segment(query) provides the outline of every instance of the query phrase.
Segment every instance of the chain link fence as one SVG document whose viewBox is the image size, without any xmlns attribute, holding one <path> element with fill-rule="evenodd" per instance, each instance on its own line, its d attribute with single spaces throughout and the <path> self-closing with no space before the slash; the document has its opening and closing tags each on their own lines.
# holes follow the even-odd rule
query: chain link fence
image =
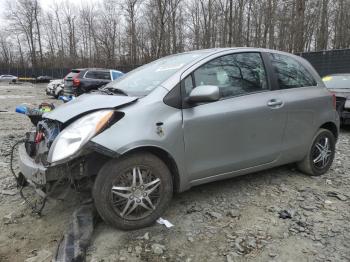
<svg viewBox="0 0 350 262">
<path fill-rule="evenodd" d="M 322 77 L 326 75 L 338 73 L 350 73 L 350 49 L 341 49 L 337 50 L 331 50 L 315 52 L 306 52 L 297 54 L 309 61 L 313 66 L 319 74 Z"/>
<path fill-rule="evenodd" d="M 306 52 L 297 54 L 309 61 L 314 67 L 321 76 L 338 73 L 350 73 L 350 49 L 340 49 L 338 50 L 330 50 L 315 52 Z M 49 76 L 53 78 L 58 79 L 62 78 L 70 72 L 71 68 L 43 68 L 35 69 L 29 68 L 7 67 L 2 67 L 0 64 L 0 75 L 5 74 L 9 74 L 14 75 L 20 77 L 28 77 Z M 130 71 L 140 66 L 141 65 L 120 65 L 113 68 L 125 73 Z"/>
</svg>

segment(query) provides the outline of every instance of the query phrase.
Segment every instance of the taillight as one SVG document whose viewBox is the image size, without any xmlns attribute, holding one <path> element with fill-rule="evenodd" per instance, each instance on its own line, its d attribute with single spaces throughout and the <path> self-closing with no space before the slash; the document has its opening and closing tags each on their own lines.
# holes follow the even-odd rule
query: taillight
<svg viewBox="0 0 350 262">
<path fill-rule="evenodd" d="M 332 94 L 333 108 L 336 109 L 336 96 L 333 92 Z"/>
<path fill-rule="evenodd" d="M 73 78 L 73 86 L 75 87 L 79 87 L 80 83 L 80 80 L 75 78 L 74 80 Z"/>
<path fill-rule="evenodd" d="M 80 72 L 76 72 L 78 73 L 73 77 L 73 87 L 79 87 L 80 83 L 80 80 L 77 78 L 80 76 Z"/>
</svg>

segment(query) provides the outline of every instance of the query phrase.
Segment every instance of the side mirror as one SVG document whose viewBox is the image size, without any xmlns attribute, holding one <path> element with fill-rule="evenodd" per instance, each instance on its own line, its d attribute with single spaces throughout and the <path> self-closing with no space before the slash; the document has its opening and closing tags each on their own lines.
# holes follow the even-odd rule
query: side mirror
<svg viewBox="0 0 350 262">
<path fill-rule="evenodd" d="M 219 89 L 217 86 L 209 85 L 202 85 L 204 86 L 199 86 L 194 88 L 190 93 L 189 98 L 188 96 L 188 101 L 194 103 L 208 102 L 212 102 L 216 101 L 220 99 L 220 94 Z"/>
</svg>

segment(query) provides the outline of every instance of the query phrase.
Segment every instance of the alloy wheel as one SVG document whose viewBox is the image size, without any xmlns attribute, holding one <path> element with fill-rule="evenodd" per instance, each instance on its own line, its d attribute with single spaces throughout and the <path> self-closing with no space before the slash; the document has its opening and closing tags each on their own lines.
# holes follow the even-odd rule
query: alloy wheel
<svg viewBox="0 0 350 262">
<path fill-rule="evenodd" d="M 314 145 L 314 147 L 312 153 L 312 158 L 314 167 L 318 169 L 322 169 L 326 167 L 331 159 L 332 151 L 329 138 L 327 136 L 323 136 L 318 139 L 318 140 Z"/>
<path fill-rule="evenodd" d="M 155 210 L 160 201 L 161 184 L 161 180 L 153 174 L 150 168 L 146 167 L 137 166 L 127 170 L 117 178 L 113 183 L 111 191 L 112 195 L 113 207 L 117 214 L 124 219 L 131 220 L 138 220 L 147 216 Z"/>
</svg>

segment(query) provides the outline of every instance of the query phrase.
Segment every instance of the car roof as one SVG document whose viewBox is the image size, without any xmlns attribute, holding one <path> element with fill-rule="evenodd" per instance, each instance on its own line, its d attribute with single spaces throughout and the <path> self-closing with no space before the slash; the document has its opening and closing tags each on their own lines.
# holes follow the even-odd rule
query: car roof
<svg viewBox="0 0 350 262">
<path fill-rule="evenodd" d="M 281 51 L 272 49 L 261 48 L 251 47 L 228 47 L 224 48 L 218 48 L 202 49 L 184 52 L 180 54 L 189 53 L 202 53 L 213 54 L 225 51 L 231 51 L 229 50 L 236 51 L 250 51 L 263 52 L 278 53 L 282 53 L 290 55 L 294 55 L 293 54 L 286 52 Z"/>
<path fill-rule="evenodd" d="M 193 64 L 199 61 L 208 57 L 222 53 L 230 53 L 231 50 L 233 52 L 231 53 L 248 52 L 261 52 L 274 53 L 292 57 L 297 60 L 303 63 L 307 62 L 308 63 L 304 58 L 290 53 L 277 50 L 263 48 L 247 47 L 228 47 L 226 48 L 219 48 L 203 49 L 184 52 L 167 56 L 165 57 L 170 57 L 185 54 L 192 54 L 190 53 L 197 54 L 202 54 L 202 55 L 193 61 Z"/>
<path fill-rule="evenodd" d="M 196 53 L 201 54 L 203 55 L 196 60 L 198 61 L 206 57 L 208 57 L 217 54 L 226 52 L 231 51 L 234 53 L 239 52 L 263 52 L 274 53 L 288 56 L 293 57 L 298 60 L 301 61 L 305 60 L 303 57 L 295 55 L 291 53 L 281 51 L 277 50 L 263 48 L 249 47 L 228 47 L 224 48 L 218 48 L 202 49 L 184 52 L 167 56 L 168 57 L 184 54 Z"/>
<path fill-rule="evenodd" d="M 250 47 L 229 47 L 225 48 L 215 48 L 198 50 L 190 51 L 173 55 L 167 56 L 170 57 L 185 54 L 195 53 L 199 54 L 198 57 L 179 70 L 175 73 L 167 80 L 162 83 L 162 86 L 170 91 L 174 87 L 174 83 L 180 78 L 185 77 L 189 74 L 190 70 L 194 69 L 199 66 L 217 57 L 238 53 L 252 52 L 278 54 L 290 57 L 300 62 L 304 66 L 308 68 L 318 83 L 323 84 L 321 79 L 315 70 L 307 60 L 302 57 L 286 52 L 271 49 Z"/>
<path fill-rule="evenodd" d="M 263 52 L 278 53 L 287 55 L 292 56 L 296 56 L 292 54 L 287 52 L 263 48 L 247 47 L 227 47 L 225 48 L 213 48 L 205 49 L 193 50 L 175 54 L 172 54 L 165 57 L 174 56 L 175 56 L 183 54 L 196 53 L 201 53 L 205 56 L 210 56 L 210 55 L 226 51 L 230 51 L 230 50 L 239 52 L 240 51 Z M 103 71 L 111 71 L 109 70 L 116 71 L 122 73 L 124 73 L 120 71 L 115 69 L 97 68 L 75 68 L 77 69 L 73 69 L 70 71 L 77 70 L 82 71 L 86 70 Z"/>
<path fill-rule="evenodd" d="M 93 71 L 91 70 L 96 71 L 109 71 L 111 70 L 118 71 L 114 69 L 98 68 L 76 68 L 78 69 L 72 69 L 71 71 L 75 70 L 84 71 L 86 70 Z"/>
</svg>

